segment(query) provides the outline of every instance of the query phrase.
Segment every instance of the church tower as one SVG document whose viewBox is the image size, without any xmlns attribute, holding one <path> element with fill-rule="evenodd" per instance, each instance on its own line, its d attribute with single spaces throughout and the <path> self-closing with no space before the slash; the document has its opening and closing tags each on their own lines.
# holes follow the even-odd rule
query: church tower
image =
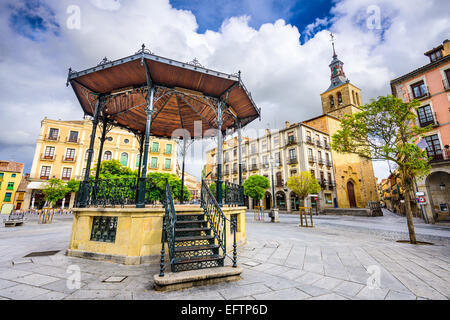
<svg viewBox="0 0 450 320">
<path fill-rule="evenodd" d="M 335 51 L 333 34 L 331 34 L 333 50 L 333 59 L 329 65 L 331 73 L 331 78 L 330 76 L 331 83 L 327 90 L 321 94 L 322 108 L 324 114 L 329 114 L 342 120 L 344 114 L 351 114 L 359 111 L 359 107 L 361 104 L 361 90 L 352 84 L 350 82 L 346 76 L 343 67 L 344 63 L 340 60 L 339 60 Z"/>
</svg>

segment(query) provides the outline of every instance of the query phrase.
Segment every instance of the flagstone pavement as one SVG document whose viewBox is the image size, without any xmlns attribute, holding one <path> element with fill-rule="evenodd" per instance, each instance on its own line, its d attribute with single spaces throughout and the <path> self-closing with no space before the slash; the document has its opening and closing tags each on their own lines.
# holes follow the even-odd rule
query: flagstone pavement
<svg viewBox="0 0 450 320">
<path fill-rule="evenodd" d="M 315 228 L 300 228 L 298 216 L 280 214 L 280 223 L 270 223 L 268 218 L 263 222 L 254 222 L 252 213 L 247 213 L 247 243 L 238 249 L 238 263 L 244 270 L 240 281 L 187 289 L 180 291 L 161 293 L 153 289 L 152 277 L 160 270 L 158 265 L 127 266 L 64 256 L 71 232 L 71 217 L 56 217 L 52 225 L 40 225 L 32 218 L 22 227 L 8 228 L 0 227 L 0 300 L 13 299 L 152 299 L 217 300 L 230 299 L 255 300 L 297 299 L 302 300 L 391 299 L 412 300 L 429 299 L 448 300 L 450 296 L 450 225 L 425 225 L 420 220 L 415 221 L 418 240 L 434 242 L 434 245 L 415 245 L 399 243 L 394 240 L 407 239 L 406 220 L 385 211 L 384 217 L 337 217 L 321 216 L 315 217 Z M 57 254 L 50 256 L 23 258 L 31 251 L 59 250 Z M 74 288 L 71 276 L 78 268 L 81 272 L 81 282 Z M 103 282 L 111 276 L 126 277 L 120 282 Z"/>
</svg>

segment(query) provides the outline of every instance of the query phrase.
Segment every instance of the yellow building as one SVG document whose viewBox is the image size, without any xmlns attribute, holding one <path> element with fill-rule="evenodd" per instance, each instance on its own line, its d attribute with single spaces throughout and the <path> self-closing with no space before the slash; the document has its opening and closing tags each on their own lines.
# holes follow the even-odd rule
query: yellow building
<svg viewBox="0 0 450 320">
<path fill-rule="evenodd" d="M 14 208 L 15 210 L 14 202 L 16 195 L 17 190 L 22 179 L 24 165 L 25 164 L 11 161 L 0 161 L 0 209 L 2 214 L 10 213 Z"/>
<path fill-rule="evenodd" d="M 92 121 L 88 119 L 77 121 L 63 121 L 44 118 L 41 122 L 41 128 L 37 142 L 30 175 L 31 182 L 28 186 L 23 208 L 34 207 L 42 207 L 45 201 L 40 191 L 43 187 L 43 182 L 51 178 L 57 178 L 66 181 L 72 179 L 83 180 L 87 163 L 87 155 L 92 127 Z M 120 161 L 122 165 L 126 166 L 133 170 L 137 170 L 139 163 L 139 141 L 133 133 L 115 126 L 106 135 L 106 140 L 104 144 L 101 159 L 106 160 L 116 159 Z M 148 157 L 148 173 L 155 172 L 176 173 L 176 164 L 177 160 L 176 143 L 169 139 L 150 137 L 150 149 Z M 95 168 L 97 164 L 100 141 L 98 134 L 94 147 L 91 168 Z M 74 199 L 68 195 L 66 199 L 62 200 L 55 205 L 57 207 L 62 205 L 72 207 Z"/>
</svg>

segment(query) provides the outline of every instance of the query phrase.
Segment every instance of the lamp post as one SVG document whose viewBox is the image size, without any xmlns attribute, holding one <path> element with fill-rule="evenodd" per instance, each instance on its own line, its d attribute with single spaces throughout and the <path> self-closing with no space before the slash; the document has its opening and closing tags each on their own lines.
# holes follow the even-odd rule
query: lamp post
<svg viewBox="0 0 450 320">
<path fill-rule="evenodd" d="M 270 154 L 270 159 L 271 173 L 272 197 L 272 201 L 271 218 L 271 222 L 279 222 L 278 211 L 278 209 L 276 205 L 275 191 L 274 178 L 273 167 L 274 169 L 274 160 L 272 154 Z"/>
</svg>

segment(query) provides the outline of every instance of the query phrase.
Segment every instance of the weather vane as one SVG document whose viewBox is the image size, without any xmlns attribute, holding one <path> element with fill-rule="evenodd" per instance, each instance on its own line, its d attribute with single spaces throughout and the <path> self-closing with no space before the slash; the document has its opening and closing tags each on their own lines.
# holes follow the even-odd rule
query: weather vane
<svg viewBox="0 0 450 320">
<path fill-rule="evenodd" d="M 330 32 L 330 36 L 331 40 L 330 41 L 332 42 L 333 52 L 333 56 L 336 56 L 334 42 L 334 38 L 335 38 L 333 34 L 331 33 L 333 32 Z"/>
</svg>

